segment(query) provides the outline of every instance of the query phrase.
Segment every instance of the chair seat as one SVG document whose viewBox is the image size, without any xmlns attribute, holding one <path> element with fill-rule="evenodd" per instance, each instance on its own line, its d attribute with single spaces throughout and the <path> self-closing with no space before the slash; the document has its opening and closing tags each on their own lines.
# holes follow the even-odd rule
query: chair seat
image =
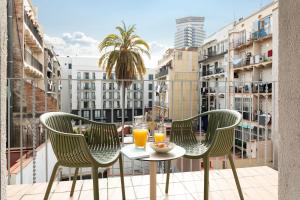
<svg viewBox="0 0 300 200">
<path fill-rule="evenodd" d="M 116 160 L 117 160 L 120 154 L 120 148 L 114 148 L 110 147 L 104 148 L 106 147 L 89 146 L 89 151 L 90 149 L 91 154 L 96 161 L 102 165 L 110 164 Z"/>
<path fill-rule="evenodd" d="M 196 143 L 178 143 L 176 144 L 182 147 L 186 150 L 186 152 L 184 156 L 190 158 L 201 158 L 203 154 L 207 151 L 208 147 L 208 146 L 203 143 L 199 142 L 194 142 Z"/>
</svg>

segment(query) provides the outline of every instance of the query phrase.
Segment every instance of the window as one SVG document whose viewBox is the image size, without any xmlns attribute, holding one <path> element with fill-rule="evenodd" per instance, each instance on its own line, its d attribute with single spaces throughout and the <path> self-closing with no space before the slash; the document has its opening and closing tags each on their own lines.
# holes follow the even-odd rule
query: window
<svg viewBox="0 0 300 200">
<path fill-rule="evenodd" d="M 95 114 L 94 118 L 96 119 L 100 119 L 101 117 L 101 111 L 99 110 L 95 110 Z"/>
<path fill-rule="evenodd" d="M 153 80 L 153 74 L 149 74 L 148 78 L 149 80 Z"/>
<path fill-rule="evenodd" d="M 138 106 L 138 102 L 136 101 L 134 101 L 134 108 L 137 108 Z"/>
<path fill-rule="evenodd" d="M 89 93 L 87 92 L 83 92 L 83 99 L 88 99 L 89 97 Z"/>
<path fill-rule="evenodd" d="M 92 75 L 93 79 L 95 80 L 96 79 L 95 72 L 93 72 Z"/>
<path fill-rule="evenodd" d="M 83 89 L 91 89 L 89 87 L 89 83 L 84 83 L 83 85 Z"/>
<path fill-rule="evenodd" d="M 84 101 L 83 104 L 84 109 L 85 108 L 89 108 L 89 102 L 88 101 Z"/>
<path fill-rule="evenodd" d="M 103 109 L 107 108 L 106 104 L 108 104 L 106 102 L 108 101 L 103 101 Z"/>
<path fill-rule="evenodd" d="M 109 99 L 113 99 L 113 92 L 109 92 Z"/>
<path fill-rule="evenodd" d="M 148 104 L 148 105 L 151 109 L 152 105 L 152 101 L 149 101 Z"/>
<path fill-rule="evenodd" d="M 92 101 L 91 103 L 91 107 L 94 108 L 95 108 L 95 101 Z"/>
<path fill-rule="evenodd" d="M 138 96 L 137 92 L 134 92 L 134 99 L 137 99 L 138 97 Z"/>
<path fill-rule="evenodd" d="M 77 79 L 81 79 L 81 73 L 79 72 L 77 72 Z"/>
<path fill-rule="evenodd" d="M 148 90 L 153 90 L 153 84 L 149 84 L 148 86 Z"/>
<path fill-rule="evenodd" d="M 106 90 L 106 83 L 103 83 L 103 90 Z"/>
<path fill-rule="evenodd" d="M 94 91 L 95 89 L 95 82 L 92 82 L 91 85 L 91 87 Z"/>
<path fill-rule="evenodd" d="M 149 92 L 148 95 L 148 99 L 152 99 L 152 92 Z"/>
<path fill-rule="evenodd" d="M 89 74 L 90 73 L 86 72 L 84 74 L 84 79 L 89 79 Z"/>
<path fill-rule="evenodd" d="M 95 92 L 92 92 L 91 94 L 91 98 L 94 99 L 95 99 Z"/>
<path fill-rule="evenodd" d="M 120 101 L 117 101 L 117 108 L 120 108 Z"/>
<path fill-rule="evenodd" d="M 106 73 L 103 73 L 103 80 L 106 80 Z"/>
<path fill-rule="evenodd" d="M 85 118 L 89 118 L 89 111 L 83 111 L 83 117 Z"/>
<path fill-rule="evenodd" d="M 109 89 L 111 90 L 115 89 L 113 87 L 113 83 L 109 83 Z"/>
<path fill-rule="evenodd" d="M 112 108 L 113 107 L 112 102 L 113 101 L 109 101 L 109 108 Z"/>
<path fill-rule="evenodd" d="M 68 65 L 68 69 L 72 69 L 72 63 L 69 63 Z"/>
</svg>

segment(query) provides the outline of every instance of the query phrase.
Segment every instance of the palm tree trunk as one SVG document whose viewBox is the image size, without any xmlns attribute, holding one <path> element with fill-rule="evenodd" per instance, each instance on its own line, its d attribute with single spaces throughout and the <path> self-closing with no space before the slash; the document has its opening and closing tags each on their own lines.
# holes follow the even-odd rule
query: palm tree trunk
<svg viewBox="0 0 300 200">
<path fill-rule="evenodd" d="M 125 85 L 123 80 L 122 83 L 122 146 L 124 143 L 124 131 L 125 115 L 125 89 L 126 91 Z"/>
</svg>

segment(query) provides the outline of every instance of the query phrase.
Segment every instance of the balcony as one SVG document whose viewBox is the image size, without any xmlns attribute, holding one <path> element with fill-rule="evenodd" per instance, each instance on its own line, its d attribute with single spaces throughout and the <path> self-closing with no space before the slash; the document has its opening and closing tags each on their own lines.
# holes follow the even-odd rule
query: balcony
<svg viewBox="0 0 300 200">
<path fill-rule="evenodd" d="M 25 34 L 26 44 L 30 45 L 31 47 L 32 48 L 38 51 L 43 51 L 43 40 L 41 34 L 37 28 L 33 23 L 31 19 L 29 17 L 26 12 L 24 12 L 24 16 L 25 30 Z"/>
<path fill-rule="evenodd" d="M 260 55 L 251 56 L 251 55 L 245 58 L 239 58 L 234 60 L 233 63 L 233 70 L 236 71 L 252 70 L 253 68 L 268 67 L 272 65 L 272 50 L 269 50 L 266 54 Z"/>
<path fill-rule="evenodd" d="M 208 54 L 203 56 L 204 57 L 197 62 L 200 63 L 207 62 L 220 57 L 220 56 L 224 56 L 223 55 L 228 53 L 228 50 L 226 50 L 222 52 L 211 51 L 213 52 L 208 52 Z"/>
<path fill-rule="evenodd" d="M 43 66 L 29 51 L 25 49 L 24 54 L 25 65 L 25 69 L 28 73 L 32 74 L 37 77 L 43 77 Z"/>
<path fill-rule="evenodd" d="M 202 77 L 205 79 L 218 78 L 223 77 L 225 76 L 225 72 L 224 68 L 226 67 L 220 67 L 214 68 L 216 67 L 209 67 L 212 69 L 206 70 L 202 70 Z"/>
<path fill-rule="evenodd" d="M 243 113 L 248 112 L 251 119 L 244 119 L 237 129 L 234 146 L 233 153 L 245 199 L 277 199 L 277 186 L 278 172 L 272 169 L 273 152 L 271 136 L 274 127 L 263 122 L 263 113 L 271 113 L 271 120 L 275 118 L 272 108 L 272 96 L 264 98 L 252 95 L 251 107 L 243 104 L 244 100 L 239 104 L 244 106 L 236 107 L 237 98 L 248 97 L 246 91 L 237 92 L 230 87 L 240 84 L 239 82 L 214 82 L 214 85 L 203 86 L 208 82 L 204 82 L 185 80 L 187 81 L 166 81 L 170 90 L 165 90 L 166 98 L 163 102 L 163 95 L 152 97 L 153 108 L 147 110 L 143 107 L 137 108 L 132 103 L 130 108 L 124 108 L 125 116 L 122 120 L 122 109 L 114 108 L 112 103 L 109 108 L 77 108 L 71 113 L 80 114 L 84 117 L 90 117 L 97 121 L 115 123 L 118 129 L 122 128 L 122 121 L 127 125 L 131 125 L 133 117 L 148 112 L 149 117 L 153 115 L 156 122 L 162 116 L 169 121 L 191 117 L 201 112 L 200 107 L 207 110 L 227 108 L 235 109 Z M 44 194 L 55 160 L 52 148 L 47 139 L 47 134 L 40 126 L 38 118 L 45 110 L 34 111 L 38 109 L 31 99 L 35 96 L 42 102 L 43 98 L 39 98 L 38 93 L 34 94 L 28 98 L 24 88 L 23 104 L 22 113 L 16 113 L 13 120 L 23 129 L 14 129 L 17 136 L 23 135 L 23 143 L 18 146 L 19 154 L 13 154 L 13 148 L 7 148 L 7 153 L 10 169 L 8 169 L 10 186 L 8 188 L 9 199 L 41 199 Z M 172 163 L 171 183 L 168 197 L 164 192 L 165 176 L 164 171 L 164 163 L 158 163 L 157 189 L 159 199 L 203 199 L 203 169 L 201 160 L 189 160 L 180 158 Z M 226 157 L 220 157 L 211 160 L 211 168 L 210 177 L 211 189 L 210 193 L 211 199 L 238 199 L 238 196 L 232 174 Z M 125 182 L 127 199 L 149 199 L 149 165 L 145 162 L 136 161 L 132 162 L 124 157 Z M 119 199 L 121 194 L 118 170 L 118 163 L 108 169 L 99 169 L 100 199 Z M 71 182 L 74 172 L 62 167 L 57 178 L 58 182 L 54 186 L 50 199 L 68 199 Z M 80 174 L 76 187 L 75 199 L 93 199 L 92 186 L 89 169 L 83 169 Z M 195 132 L 197 139 L 202 140 L 208 128 L 203 117 Z M 48 100 L 47 111 L 64 111 L 62 106 L 58 106 L 55 110 L 51 110 L 53 106 Z M 74 121 L 74 127 L 84 131 L 89 127 Z M 199 85 L 208 88 L 207 93 L 202 93 L 194 85 Z M 124 146 L 131 139 L 132 135 L 125 133 L 124 138 Z M 13 134 L 8 143 L 12 145 L 17 139 Z M 263 112 L 256 119 L 253 117 L 260 108 Z M 224 100 L 232 101 L 233 107 L 228 107 Z M 160 85 L 162 81 L 153 81 L 153 87 Z M 256 135 L 248 130 L 256 126 Z M 193 93 L 198 93 L 199 98 L 191 99 Z M 66 79 L 61 81 L 63 86 L 71 81 Z M 170 123 L 164 123 L 166 129 L 170 130 Z M 95 80 L 96 84 L 102 85 L 103 80 Z M 75 79 L 70 82 L 76 85 L 80 80 Z M 96 96 L 95 102 L 104 100 Z M 33 106 L 31 110 L 27 110 L 29 105 Z M 263 137 L 265 132 L 269 133 L 267 137 Z M 176 93 L 169 93 L 173 88 Z M 149 95 L 146 91 L 141 95 Z M 271 85 L 261 87 L 268 88 L 272 86 Z M 261 104 L 266 106 L 259 108 Z M 95 111 L 100 112 L 95 115 Z M 259 82 L 262 84 L 267 82 Z M 141 105 L 145 105 L 144 101 Z"/>
<path fill-rule="evenodd" d="M 256 200 L 260 199 L 269 200 L 274 200 L 278 199 L 277 189 L 278 187 L 278 172 L 268 167 L 253 167 L 249 168 L 243 168 L 237 169 L 245 199 L 250 200 Z M 175 173 L 171 174 L 169 195 L 164 194 L 166 175 L 162 174 L 157 175 L 157 180 L 158 184 L 157 189 L 157 195 L 158 199 L 175 199 L 188 200 L 203 199 L 203 170 L 198 172 L 189 172 Z M 210 181 L 211 185 L 210 189 L 210 199 L 214 199 L 216 200 L 223 199 L 227 200 L 239 199 L 232 174 L 230 170 L 227 169 L 223 170 L 210 170 L 211 177 Z M 35 183 L 37 184 L 15 185 L 8 186 L 8 199 L 13 200 L 25 199 L 36 200 L 42 199 L 46 189 L 47 185 L 46 183 Z M 134 199 L 138 200 L 145 199 L 149 199 L 149 175 L 142 175 L 140 176 L 125 176 L 126 195 L 127 199 Z M 100 193 L 100 199 L 105 199 L 114 200 L 122 198 L 119 177 L 108 177 L 110 178 L 99 179 Z M 77 180 L 74 199 L 93 199 L 92 180 Z M 72 182 L 70 181 L 64 181 L 62 182 L 54 183 L 52 193 L 50 198 L 52 200 L 70 199 L 69 195 Z"/>
</svg>

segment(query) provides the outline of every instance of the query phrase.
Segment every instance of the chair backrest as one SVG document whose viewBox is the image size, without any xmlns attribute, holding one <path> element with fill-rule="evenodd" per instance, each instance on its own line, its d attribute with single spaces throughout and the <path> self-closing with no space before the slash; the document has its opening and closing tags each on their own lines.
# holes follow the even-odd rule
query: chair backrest
<svg viewBox="0 0 300 200">
<path fill-rule="evenodd" d="M 197 140 L 193 130 L 193 121 L 197 119 L 199 123 L 199 117 L 208 115 L 208 126 L 204 143 L 211 147 L 209 154 L 213 156 L 220 156 L 225 155 L 229 153 L 233 145 L 234 137 L 234 129 L 240 122 L 242 117 L 240 113 L 233 110 L 222 109 L 220 110 L 216 110 L 207 112 L 191 118 L 185 120 L 177 121 L 172 122 L 172 127 L 170 141 L 174 142 L 179 145 L 181 144 L 186 145 L 193 144 L 197 143 Z"/>
<path fill-rule="evenodd" d="M 41 122 L 47 130 L 47 133 L 51 143 L 52 147 L 57 159 L 60 164 L 67 166 L 78 166 L 88 164 L 93 160 L 88 149 L 87 144 L 83 135 L 74 133 L 71 122 L 74 116 L 70 114 L 59 112 L 49 112 L 41 115 L 40 120 Z"/>
<path fill-rule="evenodd" d="M 221 110 L 210 111 L 208 115 L 208 127 L 206 135 L 206 142 L 211 145 L 210 154 L 212 156 L 222 156 L 228 154 L 232 148 L 234 143 L 234 129 L 240 122 L 242 118 L 241 114 L 238 111 L 230 110 L 223 109 Z"/>
</svg>

